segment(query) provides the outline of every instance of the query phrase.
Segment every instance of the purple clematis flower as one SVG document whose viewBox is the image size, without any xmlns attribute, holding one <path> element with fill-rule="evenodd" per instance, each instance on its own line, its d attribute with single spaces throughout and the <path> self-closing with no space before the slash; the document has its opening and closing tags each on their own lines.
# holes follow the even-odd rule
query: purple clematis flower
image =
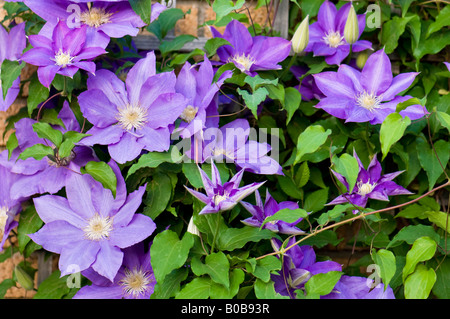
<svg viewBox="0 0 450 319">
<path fill-rule="evenodd" d="M 274 282 L 275 291 L 284 296 L 288 296 L 292 299 L 295 299 L 296 295 L 295 291 L 304 288 L 304 284 L 314 275 L 321 273 L 326 273 L 332 271 L 342 271 L 341 265 L 332 261 L 328 261 L 316 262 L 316 255 L 312 246 L 299 246 L 297 245 L 286 252 L 283 257 L 283 265 L 278 275 L 272 274 L 271 278 Z M 272 238 L 271 242 L 275 250 L 279 251 L 282 245 L 281 241 L 275 238 Z M 288 242 L 286 248 L 292 245 L 296 242 L 295 237 L 291 237 Z"/>
<path fill-rule="evenodd" d="M 41 29 L 39 34 L 44 36 L 51 37 L 55 25 L 60 21 L 65 21 L 68 27 L 73 28 L 78 28 L 85 25 L 87 28 L 86 32 L 87 42 L 93 44 L 97 47 L 106 48 L 111 38 L 121 38 L 127 35 L 131 36 L 135 36 L 139 33 L 139 28 L 146 25 L 133 10 L 128 1 L 92 1 L 92 5 L 88 5 L 87 1 L 51 0 L 44 1 L 40 0 L 24 0 L 25 4 L 35 13 L 48 22 Z M 161 9 L 158 5 L 154 16 L 152 9 L 152 19 L 156 16 Z"/>
<path fill-rule="evenodd" d="M 85 166 L 87 162 L 98 160 L 94 152 L 90 147 L 82 146 L 75 146 L 72 151 L 70 156 L 65 158 L 56 157 L 51 159 L 45 156 L 42 160 L 37 160 L 33 158 L 22 159 L 16 160 L 19 154 L 27 148 L 37 144 L 42 144 L 54 147 L 53 143 L 38 136 L 33 130 L 33 124 L 37 122 L 29 118 L 23 118 L 15 124 L 17 138 L 19 147 L 14 150 L 12 154 L 12 160 L 8 165 L 13 173 L 23 175 L 21 179 L 12 186 L 11 191 L 14 198 L 26 197 L 36 194 L 49 193 L 54 194 L 64 187 L 69 176 L 80 173 L 80 167 Z M 68 131 L 80 132 L 80 127 L 67 101 L 66 100 L 63 106 L 59 113 L 58 118 L 61 119 L 65 127 L 55 126 L 54 128 L 60 130 L 63 134 Z"/>
<path fill-rule="evenodd" d="M 291 42 L 285 39 L 278 37 L 256 36 L 252 37 L 246 26 L 236 20 L 233 20 L 227 25 L 222 36 L 213 26 L 211 29 L 213 36 L 223 38 L 228 41 L 231 45 L 226 45 L 218 48 L 217 53 L 222 63 L 234 63 L 236 67 L 246 74 L 253 76 L 260 70 L 277 70 L 282 68 L 278 63 L 286 59 L 290 52 L 291 48 Z"/>
<path fill-rule="evenodd" d="M 176 92 L 181 93 L 188 101 L 187 105 L 180 116 L 182 120 L 175 132 L 179 131 L 182 138 L 186 138 L 190 137 L 205 127 L 207 122 L 215 122 L 207 125 L 218 125 L 219 117 L 213 117 L 208 120 L 207 116 L 218 114 L 217 107 L 217 93 L 225 80 L 232 76 L 232 72 L 228 71 L 224 72 L 217 82 L 213 83 L 214 71 L 211 63 L 205 54 L 204 60 L 197 69 L 195 65 L 193 66 L 187 61 L 177 76 L 175 88 Z"/>
<path fill-rule="evenodd" d="M 41 35 L 30 35 L 29 40 L 34 48 L 24 53 L 21 59 L 28 63 L 39 67 L 37 72 L 39 80 L 45 87 L 49 87 L 57 73 L 71 78 L 80 68 L 91 73 L 95 72 L 96 67 L 94 62 L 89 61 L 107 52 L 103 48 L 97 47 L 86 47 L 86 26 L 75 29 L 68 28 L 64 21 L 59 21 L 53 30 L 52 37 L 48 37 Z"/>
<path fill-rule="evenodd" d="M 257 174 L 271 175 L 274 174 L 283 175 L 282 168 L 277 161 L 266 154 L 271 151 L 271 146 L 266 143 L 260 143 L 254 140 L 249 140 L 250 128 L 248 121 L 245 119 L 237 119 L 219 128 L 210 127 L 203 132 L 203 140 L 197 145 L 199 149 L 196 153 L 202 153 L 202 161 L 212 160 L 218 162 L 234 162 L 240 170 L 244 168 L 248 171 Z M 191 153 L 188 152 L 187 156 L 194 156 L 195 150 L 191 150 Z"/>
<path fill-rule="evenodd" d="M 139 60 L 128 73 L 125 83 L 109 70 L 99 70 L 95 76 L 89 76 L 87 83 L 88 90 L 79 95 L 78 100 L 82 114 L 94 126 L 86 133 L 93 135 L 80 141 L 84 145 L 92 145 L 97 144 L 108 145 L 109 154 L 117 163 L 124 163 L 132 160 L 139 156 L 142 150 L 163 152 L 169 149 L 170 143 L 170 132 L 169 128 L 182 113 L 187 104 L 187 100 L 180 94 L 175 92 L 176 77 L 174 71 L 156 74 L 156 59 L 153 51 L 147 54 L 146 58 Z"/>
<path fill-rule="evenodd" d="M 26 45 L 25 23 L 23 22 L 11 28 L 9 34 L 2 25 L 0 28 L 0 67 L 4 60 L 15 61 L 19 60 Z M 20 89 L 20 75 L 13 83 L 6 95 L 3 99 L 1 80 L 0 83 L 0 111 L 5 111 L 13 104 L 19 93 Z"/>
<path fill-rule="evenodd" d="M 450 71 L 450 63 L 448 62 L 444 62 L 444 63 L 449 71 Z"/>
<path fill-rule="evenodd" d="M 337 283 L 333 289 L 331 293 L 325 296 L 321 296 L 321 299 L 395 299 L 395 297 L 392 288 L 389 286 L 384 289 L 384 283 L 379 283 L 375 288 L 371 289 L 371 284 L 372 284 L 368 278 L 356 276 L 351 276 L 343 275 Z"/>
<path fill-rule="evenodd" d="M 295 87 L 301 94 L 302 100 L 306 101 L 310 101 L 314 99 L 318 99 L 319 100 L 325 97 L 321 90 L 318 88 L 312 75 L 306 75 L 302 80 L 300 85 Z M 308 68 L 299 66 L 292 66 L 290 70 L 298 80 L 308 71 Z"/>
<path fill-rule="evenodd" d="M 375 154 L 366 171 L 355 151 L 353 156 L 357 159 L 359 166 L 359 171 L 356 183 L 353 189 L 352 193 L 346 193 L 339 196 L 326 205 L 332 205 L 346 203 L 350 202 L 355 205 L 361 207 L 365 207 L 369 198 L 372 199 L 384 201 L 389 201 L 388 196 L 403 195 L 410 195 L 412 193 L 401 186 L 392 181 L 395 177 L 402 173 L 402 171 L 381 175 L 382 167 Z M 332 171 L 338 180 L 349 190 L 349 185 L 345 178 L 339 173 Z"/>
<path fill-rule="evenodd" d="M 11 195 L 11 189 L 15 183 L 19 181 L 22 175 L 12 173 L 9 168 L 8 151 L 2 151 L 0 154 L 0 221 L 0 251 L 3 251 L 3 246 L 11 230 L 19 224 L 15 219 L 16 215 L 21 211 L 21 202 L 28 198 L 17 198 L 13 199 Z"/>
<path fill-rule="evenodd" d="M 256 205 L 253 205 L 247 202 L 241 201 L 241 203 L 247 211 L 251 213 L 253 216 L 241 221 L 246 225 L 256 227 L 260 227 L 266 218 L 273 215 L 280 210 L 288 208 L 292 210 L 300 208 L 297 203 L 290 201 L 286 201 L 278 203 L 274 200 L 267 189 L 266 194 L 265 203 L 263 203 L 258 190 L 256 190 L 255 193 L 256 201 Z M 263 228 L 268 229 L 274 232 L 292 235 L 298 235 L 303 234 L 306 232 L 294 226 L 304 219 L 301 218 L 291 224 L 280 220 L 264 224 Z"/>
<path fill-rule="evenodd" d="M 379 50 L 370 56 L 361 72 L 346 65 L 341 65 L 337 72 L 325 72 L 314 75 L 316 84 L 326 97 L 321 99 L 316 107 L 324 110 L 335 117 L 346 120 L 346 122 L 370 122 L 370 124 L 378 124 L 382 123 L 386 116 L 396 111 L 396 106 L 400 103 L 405 101 L 411 98 L 411 96 L 399 96 L 399 94 L 407 89 L 412 83 L 418 74 L 415 72 L 403 73 L 393 77 L 389 58 L 383 50 Z M 400 111 L 400 115 L 407 116 L 412 120 L 422 118 L 427 112 L 423 106 L 419 105 L 411 105 L 404 110 Z"/>
<path fill-rule="evenodd" d="M 150 260 L 150 253 L 144 251 L 144 244 L 141 242 L 123 250 L 123 262 L 113 282 L 101 276 L 90 268 L 82 272 L 82 275 L 91 281 L 92 285 L 82 287 L 72 299 L 149 299 L 153 293 L 156 282 Z"/>
<path fill-rule="evenodd" d="M 116 198 L 113 197 L 111 190 L 103 188 L 102 184 L 96 181 L 88 174 L 83 175 L 75 174 L 69 175 L 66 187 L 67 198 L 53 195 L 47 195 L 33 199 L 38 214 L 45 224 L 38 232 L 28 235 L 32 240 L 48 251 L 60 254 L 59 267 L 62 276 L 91 268 L 100 275 L 105 277 L 113 282 L 123 262 L 124 254 L 122 250 L 144 240 L 152 234 L 156 227 L 152 219 L 142 214 L 136 213 L 142 201 L 142 197 L 145 191 L 145 185 L 127 196 L 126 186 L 118 165 L 112 161 L 109 163 L 117 178 Z"/>
<path fill-rule="evenodd" d="M 336 64 L 338 65 L 350 54 L 350 46 L 344 38 L 344 30 L 351 4 L 347 3 L 338 10 L 332 2 L 327 0 L 321 6 L 318 13 L 318 20 L 310 25 L 309 32 L 309 43 L 305 50 L 307 52 L 313 52 L 315 56 L 325 56 L 326 63 L 332 65 Z M 372 45 L 369 41 L 363 40 L 357 40 L 352 46 L 352 52 L 359 52 L 368 49 L 372 49 Z M 366 24 L 365 14 L 357 15 L 359 30 L 359 37 L 362 33 Z"/>
<path fill-rule="evenodd" d="M 210 179 L 206 173 L 199 167 L 201 177 L 206 193 L 206 195 L 191 189 L 185 186 L 185 187 L 191 194 L 202 202 L 207 205 L 201 210 L 199 214 L 204 214 L 217 213 L 231 209 L 239 203 L 244 198 L 252 193 L 265 183 L 254 183 L 241 187 L 239 185 L 243 177 L 244 169 L 243 169 L 238 172 L 226 183 L 222 184 L 219 172 L 213 161 L 211 163 L 211 171 L 212 179 Z"/>
</svg>

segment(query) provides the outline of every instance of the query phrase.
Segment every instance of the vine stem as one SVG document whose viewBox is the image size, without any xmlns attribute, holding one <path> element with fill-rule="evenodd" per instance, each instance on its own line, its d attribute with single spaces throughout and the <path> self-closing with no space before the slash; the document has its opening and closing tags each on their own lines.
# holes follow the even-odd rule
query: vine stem
<svg viewBox="0 0 450 319">
<path fill-rule="evenodd" d="M 312 237 L 323 231 L 331 229 L 345 224 L 357 220 L 364 218 L 367 216 L 372 215 L 378 213 L 384 212 L 403 207 L 414 203 L 440 189 L 450 186 L 450 178 L 446 183 L 441 185 L 418 197 L 408 202 L 394 206 L 366 213 L 362 213 L 356 216 L 346 220 L 332 224 L 305 236 L 293 244 L 279 251 L 274 252 L 257 257 L 256 260 L 262 259 L 268 256 L 275 255 L 283 254 L 307 239 Z"/>
</svg>

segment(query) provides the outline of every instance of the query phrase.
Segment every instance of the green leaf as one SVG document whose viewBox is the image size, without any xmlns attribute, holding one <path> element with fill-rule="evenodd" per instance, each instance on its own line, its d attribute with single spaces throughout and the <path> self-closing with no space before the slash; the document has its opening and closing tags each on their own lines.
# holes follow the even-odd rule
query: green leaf
<svg viewBox="0 0 450 319">
<path fill-rule="evenodd" d="M 12 86 L 14 81 L 20 76 L 21 72 L 21 70 L 25 67 L 26 63 L 20 63 L 17 61 L 13 61 L 7 60 L 5 59 L 1 65 L 0 76 L 2 92 L 3 96 L 3 100 L 5 100 L 8 91 Z"/>
<path fill-rule="evenodd" d="M 300 188 L 301 188 L 306 185 L 310 178 L 310 170 L 308 164 L 306 161 L 302 163 L 296 172 L 294 177 L 294 181 L 297 187 Z"/>
<path fill-rule="evenodd" d="M 8 151 L 8 160 L 10 159 L 13 151 L 19 146 L 15 131 L 9 137 L 7 142 L 6 143 L 6 148 Z"/>
<path fill-rule="evenodd" d="M 405 280 L 411 273 L 413 273 L 418 263 L 431 259 L 434 255 L 436 251 L 437 245 L 435 241 L 429 237 L 421 237 L 416 240 L 415 241 L 406 256 L 406 262 L 402 275 L 403 283 Z"/>
<path fill-rule="evenodd" d="M 139 15 L 144 23 L 148 25 L 149 23 L 150 25 L 151 17 L 151 7 L 152 3 L 151 0 L 129 0 L 129 2 L 135 13 Z"/>
<path fill-rule="evenodd" d="M 428 28 L 426 36 L 428 37 L 429 35 L 442 29 L 443 27 L 450 26 L 450 6 L 446 5 L 439 13 L 436 17 L 435 22 L 432 23 Z"/>
<path fill-rule="evenodd" d="M 213 10 L 216 14 L 216 21 L 219 21 L 224 17 L 233 11 L 239 9 L 244 5 L 245 1 L 246 0 L 238 0 L 234 3 L 233 1 L 229 0 L 215 0 L 213 3 L 212 8 Z"/>
<path fill-rule="evenodd" d="M 127 174 L 127 178 L 133 174 L 138 170 L 142 168 L 154 168 L 158 167 L 162 163 L 177 163 L 181 161 L 183 157 L 179 152 L 177 147 L 171 146 L 167 152 L 151 152 L 144 154 L 140 156 L 137 163 L 132 165 L 129 169 Z M 194 168 L 197 169 L 197 167 Z"/>
<path fill-rule="evenodd" d="M 242 90 L 239 88 L 237 88 L 237 92 L 241 95 L 244 100 L 246 106 L 249 108 L 256 119 L 258 118 L 257 109 L 260 104 L 264 101 L 269 93 L 267 89 L 264 87 L 260 87 L 252 93 L 250 93 L 246 90 Z"/>
<path fill-rule="evenodd" d="M 381 125 L 380 132 L 380 136 L 381 148 L 383 155 L 382 159 L 384 159 L 388 153 L 392 145 L 399 141 L 403 135 L 407 127 L 410 125 L 411 121 L 408 116 L 403 117 L 398 113 L 390 113 L 385 119 Z"/>
<path fill-rule="evenodd" d="M 415 17 L 414 15 L 411 15 L 407 17 L 401 17 L 395 16 L 390 20 L 384 23 L 381 32 L 381 42 L 384 47 L 386 54 L 390 54 L 397 48 L 399 39 L 404 32 L 406 26 L 411 19 Z"/>
<path fill-rule="evenodd" d="M 190 250 L 194 244 L 194 240 L 193 235 L 189 233 L 185 233 L 182 239 L 180 240 L 175 232 L 169 230 L 165 230 L 162 232 L 157 234 L 154 239 L 150 251 L 153 269 L 156 281 L 158 282 L 162 282 L 166 276 L 172 272 L 175 269 L 182 267 L 186 261 Z"/>
<path fill-rule="evenodd" d="M 405 299 L 427 299 L 436 281 L 436 274 L 433 269 L 429 269 L 424 265 L 420 264 L 413 273 L 406 278 L 404 285 L 404 289 Z"/>
<path fill-rule="evenodd" d="M 50 124 L 42 122 L 37 122 L 32 125 L 34 130 L 40 138 L 46 139 L 50 141 L 58 148 L 61 144 L 63 139 L 63 135 L 60 131 L 53 128 L 52 128 Z"/>
<path fill-rule="evenodd" d="M 344 152 L 341 157 L 333 156 L 332 161 L 335 166 L 335 171 L 345 177 L 350 189 L 349 188 L 349 193 L 351 194 L 356 183 L 359 171 L 359 166 L 358 162 L 356 158 Z"/>
<path fill-rule="evenodd" d="M 41 160 L 46 156 L 50 155 L 54 155 L 54 150 L 49 146 L 48 146 L 41 144 L 36 144 L 26 149 L 19 155 L 18 159 L 20 159 L 24 160 L 28 158 L 32 157 L 37 160 Z"/>
<path fill-rule="evenodd" d="M 107 163 L 103 162 L 90 161 L 86 164 L 82 173 L 86 173 L 93 177 L 94 179 L 102 184 L 104 188 L 111 190 L 114 197 L 116 196 L 117 178 L 113 170 Z"/>
<path fill-rule="evenodd" d="M 214 37 L 216 38 L 211 38 L 207 40 L 204 46 L 204 47 L 207 52 L 209 57 L 215 55 L 218 48 L 225 45 L 230 45 L 230 43 L 226 39 L 218 37 Z"/>
<path fill-rule="evenodd" d="M 328 193 L 329 189 L 327 188 L 323 188 L 325 189 L 320 189 L 311 193 L 310 193 L 306 196 L 303 208 L 308 212 L 315 212 L 319 211 L 325 207 L 325 205 L 328 201 Z"/>
<path fill-rule="evenodd" d="M 292 223 L 300 219 L 301 218 L 306 218 L 308 215 L 307 211 L 303 209 L 299 208 L 300 209 L 292 209 L 286 208 L 278 211 L 274 214 L 266 218 L 263 222 L 260 228 L 261 229 L 266 223 L 275 221 L 275 222 L 280 220 L 288 223 Z"/>
<path fill-rule="evenodd" d="M 49 94 L 49 89 L 43 86 L 40 82 L 37 76 L 34 76 L 30 81 L 28 98 L 27 99 L 27 104 L 28 114 L 30 117 L 33 111 L 39 104 L 43 102 L 48 98 Z"/>
<path fill-rule="evenodd" d="M 432 226 L 423 225 L 419 224 L 417 225 L 411 225 L 404 227 L 393 237 L 391 241 L 386 248 L 395 247 L 401 243 L 405 242 L 411 245 L 415 242 L 418 238 L 426 236 L 432 239 L 437 242 L 440 240 L 440 236 L 437 234 Z"/>
<path fill-rule="evenodd" d="M 231 287 L 227 288 L 220 284 L 213 282 L 210 291 L 210 295 L 211 299 L 231 299 L 238 294 L 240 284 L 244 281 L 245 277 L 243 270 L 239 269 L 232 269 L 229 276 L 230 278 L 230 286 Z"/>
<path fill-rule="evenodd" d="M 185 14 L 182 9 L 176 8 L 170 8 L 163 11 L 156 20 L 151 23 L 151 24 L 146 28 L 156 36 L 157 36 L 160 41 L 165 38 L 168 32 L 174 28 L 178 20 L 183 18 Z"/>
<path fill-rule="evenodd" d="M 191 262 L 191 268 L 195 275 L 200 276 L 206 274 L 208 274 L 214 282 L 218 283 L 228 288 L 230 287 L 230 280 L 229 276 L 230 264 L 227 258 L 223 252 L 218 252 L 207 255 L 205 259 L 205 263 L 201 262 L 199 257 L 193 258 Z"/>
<path fill-rule="evenodd" d="M 256 261 L 256 266 L 252 273 L 254 276 L 267 283 L 271 280 L 271 274 L 278 270 L 281 270 L 281 263 L 280 259 L 274 256 L 267 256 L 263 258 Z"/>
<path fill-rule="evenodd" d="M 259 279 L 256 279 L 254 286 L 254 290 L 255 292 L 256 298 L 261 299 L 289 299 L 289 296 L 283 296 L 277 293 L 274 288 L 274 282 L 272 281 L 265 282 Z"/>
<path fill-rule="evenodd" d="M 391 280 L 394 276 L 396 272 L 396 260 L 395 256 L 391 251 L 384 249 L 380 249 L 373 254 L 373 259 L 375 263 L 379 266 L 380 272 L 380 276 L 383 281 L 384 285 L 384 289 L 386 289 Z"/>
<path fill-rule="evenodd" d="M 411 98 L 403 102 L 399 103 L 398 104 L 396 107 L 396 112 L 398 113 L 404 110 L 408 107 L 414 105 L 422 105 L 422 101 L 421 101 L 417 98 Z"/>
<path fill-rule="evenodd" d="M 286 125 L 289 124 L 289 123 L 293 116 L 295 112 L 299 109 L 301 102 L 301 95 L 299 91 L 295 88 L 291 87 L 286 87 L 285 89 L 284 104 L 284 109 L 286 110 L 287 114 Z"/>
<path fill-rule="evenodd" d="M 85 137 L 90 136 L 89 134 L 84 134 L 74 131 L 67 131 L 63 136 L 63 141 L 60 146 L 58 150 L 58 153 L 61 159 L 62 158 L 69 157 L 71 154 L 71 152 L 75 146 L 75 143 L 77 143 Z"/>
<path fill-rule="evenodd" d="M 145 200 L 142 201 L 145 205 L 144 209 L 143 214 L 148 216 L 153 219 L 156 219 L 166 208 L 170 201 L 172 194 L 172 185 L 170 177 L 166 174 L 162 173 L 158 173 L 153 175 L 151 181 L 147 185 L 146 192 L 147 194 Z"/>
<path fill-rule="evenodd" d="M 432 289 L 433 294 L 440 299 L 450 299 L 450 260 L 445 255 L 438 259 L 434 259 L 429 262 L 429 266 L 434 269 L 436 269 L 436 281 Z"/>
<path fill-rule="evenodd" d="M 291 176 L 286 175 L 282 176 L 283 175 L 278 175 L 277 178 L 278 184 L 284 193 L 289 196 L 296 199 L 302 199 L 303 197 L 303 192 L 295 183 Z"/>
<path fill-rule="evenodd" d="M 16 286 L 16 282 L 13 280 L 8 278 L 8 279 L 3 280 L 0 284 L 0 299 L 3 299 L 8 289 L 9 290 L 11 288 Z"/>
<path fill-rule="evenodd" d="M 196 277 L 190 282 L 184 286 L 178 294 L 176 294 L 175 299 L 207 299 L 210 295 L 210 290 L 212 283 L 211 279 L 206 277 Z"/>
<path fill-rule="evenodd" d="M 443 170 L 440 164 L 441 162 L 444 166 L 449 162 L 450 156 L 450 143 L 444 140 L 439 140 L 434 143 L 434 148 L 436 151 L 438 158 L 437 158 L 435 153 L 431 146 L 426 142 L 421 139 L 418 142 L 416 147 L 419 161 L 426 173 L 428 178 L 428 187 L 430 191 L 434 186 L 439 177 L 443 174 Z"/>
<path fill-rule="evenodd" d="M 294 165 L 300 162 L 303 156 L 303 155 L 315 152 L 318 148 L 324 144 L 331 133 L 330 129 L 325 130 L 322 126 L 318 125 L 311 125 L 304 130 L 298 137 L 297 144 L 297 151 L 294 163 Z"/>
<path fill-rule="evenodd" d="M 236 249 L 242 248 L 245 244 L 251 241 L 254 242 L 259 242 L 260 240 L 272 238 L 274 234 L 269 230 L 265 229 L 261 230 L 259 228 L 247 226 L 242 227 L 244 228 L 229 228 L 224 232 L 219 233 L 218 239 L 218 243 L 217 248 L 221 250 L 232 251 Z"/>
<path fill-rule="evenodd" d="M 196 38 L 195 36 L 187 34 L 183 34 L 174 38 L 173 40 L 169 41 L 164 41 L 159 45 L 159 49 L 162 55 L 165 56 L 170 52 L 177 51 L 181 50 L 186 43 L 191 42 Z"/>
<path fill-rule="evenodd" d="M 19 222 L 17 229 L 17 236 L 19 247 L 19 251 L 23 254 L 24 250 L 27 245 L 31 240 L 31 239 L 28 235 L 36 232 L 42 227 L 43 223 L 36 211 L 35 207 L 32 204 L 20 213 Z"/>
<path fill-rule="evenodd" d="M 441 124 L 441 125 L 445 127 L 449 132 L 450 134 L 450 115 L 444 112 L 442 112 L 438 111 L 437 113 L 436 111 L 437 118 Z"/>
<path fill-rule="evenodd" d="M 189 272 L 188 268 L 180 268 L 174 270 L 164 278 L 164 281 L 156 283 L 154 293 L 151 297 L 153 299 L 168 299 L 176 295 L 180 290 L 180 285 L 187 277 Z"/>
<path fill-rule="evenodd" d="M 341 277 L 343 273 L 338 271 L 331 271 L 326 273 L 320 273 L 313 276 L 305 283 L 305 289 L 308 295 L 319 295 L 321 296 L 329 294 L 335 286 Z"/>
<path fill-rule="evenodd" d="M 259 87 L 272 84 L 273 85 L 278 85 L 278 79 L 276 78 L 272 80 L 270 79 L 265 79 L 260 76 L 261 75 L 256 75 L 254 76 L 246 76 L 244 80 L 246 82 L 245 83 L 249 84 L 253 91 L 257 90 Z"/>
<path fill-rule="evenodd" d="M 449 221 L 450 223 L 450 218 L 447 213 L 439 211 L 429 211 L 425 213 L 429 221 L 435 224 L 442 229 L 443 229 L 450 233 L 450 228 Z"/>
<path fill-rule="evenodd" d="M 59 270 L 56 270 L 39 285 L 38 290 L 34 296 L 33 295 L 33 299 L 61 299 L 65 296 L 70 292 L 70 288 L 67 284 L 67 276 L 61 277 L 61 274 Z"/>
</svg>

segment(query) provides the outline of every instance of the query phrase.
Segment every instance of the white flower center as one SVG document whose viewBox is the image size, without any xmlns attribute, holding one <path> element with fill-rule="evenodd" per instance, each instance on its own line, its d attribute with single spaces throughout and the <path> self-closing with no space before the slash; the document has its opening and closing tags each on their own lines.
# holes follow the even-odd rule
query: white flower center
<svg viewBox="0 0 450 319">
<path fill-rule="evenodd" d="M 149 286 L 153 280 L 150 273 L 142 270 L 143 269 L 132 269 L 134 270 L 125 269 L 125 276 L 119 283 L 123 288 L 126 294 L 131 295 L 134 299 L 145 293 L 150 288 Z"/>
<path fill-rule="evenodd" d="M 129 131 L 133 129 L 141 129 L 147 122 L 147 110 L 138 105 L 138 106 L 127 104 L 124 108 L 119 108 L 119 112 L 116 117 L 116 118 L 123 129 Z"/>
<path fill-rule="evenodd" d="M 219 205 L 222 201 L 226 200 L 229 197 L 226 195 L 217 195 L 219 194 L 213 196 L 215 197 L 213 198 L 215 206 Z"/>
<path fill-rule="evenodd" d="M 222 155 L 227 157 L 231 159 L 233 159 L 235 158 L 232 152 L 224 150 L 225 149 L 219 148 L 214 148 L 211 153 L 213 157 Z"/>
<path fill-rule="evenodd" d="M 339 46 L 344 44 L 344 36 L 341 36 L 340 32 L 338 31 L 331 31 L 328 33 L 322 38 L 326 44 L 330 47 L 336 48 Z"/>
<path fill-rule="evenodd" d="M 1 207 L 0 208 L 0 240 L 2 239 L 5 232 L 6 225 L 8 218 L 8 208 L 5 206 Z"/>
<path fill-rule="evenodd" d="M 113 220 L 109 217 L 103 217 L 96 213 L 93 217 L 88 220 L 88 225 L 83 228 L 84 232 L 86 238 L 92 241 L 98 241 L 108 239 L 110 233 L 113 229 Z"/>
<path fill-rule="evenodd" d="M 181 115 L 180 116 L 181 119 L 188 123 L 189 123 L 194 119 L 197 114 L 198 110 L 198 107 L 195 107 L 191 105 L 188 105 L 183 111 Z"/>
<path fill-rule="evenodd" d="M 357 195 L 358 194 L 364 196 L 372 192 L 375 187 L 377 184 L 378 183 L 371 184 L 369 180 L 367 183 L 362 183 L 361 181 L 357 183 L 358 189 Z"/>
<path fill-rule="evenodd" d="M 230 62 L 234 62 L 233 61 L 239 64 L 238 68 L 242 71 L 249 71 L 251 67 L 255 62 L 255 59 L 253 58 L 249 55 L 241 54 L 243 55 L 236 55 L 232 57 Z"/>
<path fill-rule="evenodd" d="M 91 27 L 95 27 L 97 28 L 102 25 L 108 23 L 110 23 L 110 18 L 112 15 L 112 13 L 108 13 L 102 8 L 90 8 L 89 10 L 82 13 L 81 13 L 80 17 L 80 21 L 86 24 Z"/>
<path fill-rule="evenodd" d="M 372 111 L 380 107 L 380 105 L 381 99 L 374 94 L 375 93 L 369 93 L 365 91 L 361 93 L 356 97 L 357 104 L 360 106 L 370 111 Z"/>
<path fill-rule="evenodd" d="M 68 54 L 62 51 L 62 49 L 60 49 L 57 54 L 56 54 L 54 59 L 51 60 L 55 61 L 55 64 L 64 68 L 68 65 L 71 64 L 74 58 L 75 57 L 72 57 Z"/>
</svg>

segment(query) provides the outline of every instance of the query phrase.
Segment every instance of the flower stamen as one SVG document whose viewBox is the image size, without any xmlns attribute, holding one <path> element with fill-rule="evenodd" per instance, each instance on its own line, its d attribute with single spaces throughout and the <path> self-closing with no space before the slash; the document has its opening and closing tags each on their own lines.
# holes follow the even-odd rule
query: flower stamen
<svg viewBox="0 0 450 319">
<path fill-rule="evenodd" d="M 357 184 L 358 190 L 357 194 L 363 196 L 364 196 L 372 192 L 375 187 L 376 187 L 377 183 L 371 184 L 369 180 L 367 183 L 362 183 L 364 182 L 360 181 Z"/>
<path fill-rule="evenodd" d="M 125 130 L 129 131 L 133 129 L 137 130 L 142 128 L 147 122 L 147 110 L 138 105 L 138 106 L 128 104 L 124 107 L 118 109 L 119 113 L 117 114 L 116 118 L 119 122 L 120 126 Z"/>
<path fill-rule="evenodd" d="M 364 108 L 372 112 L 374 109 L 378 109 L 380 106 L 381 99 L 373 93 L 369 93 L 365 91 L 361 93 L 356 97 L 356 101 L 359 106 Z"/>
<path fill-rule="evenodd" d="M 130 295 L 134 298 L 136 298 L 148 291 L 150 285 L 153 281 L 150 273 L 139 268 L 140 269 L 135 269 L 131 270 L 129 269 L 125 269 L 125 276 L 119 283 L 123 288 L 126 294 Z"/>
<path fill-rule="evenodd" d="M 244 53 L 241 55 L 238 54 L 233 56 L 229 61 L 230 62 L 235 62 L 239 65 L 238 67 L 242 72 L 249 71 L 251 67 L 255 62 L 256 60 L 249 55 L 247 55 Z"/>
<path fill-rule="evenodd" d="M 2 239 L 5 232 L 6 225 L 8 218 L 8 208 L 5 206 L 1 207 L 0 208 L 0 240 Z"/>
<path fill-rule="evenodd" d="M 108 13 L 102 8 L 90 8 L 89 10 L 82 13 L 81 13 L 80 17 L 80 21 L 89 26 L 97 28 L 104 24 L 110 23 L 110 18 L 112 15 L 112 13 Z"/>
<path fill-rule="evenodd" d="M 339 31 L 331 31 L 327 33 L 326 34 L 323 38 L 322 38 L 326 44 L 330 47 L 336 48 L 341 45 L 345 44 L 343 35 L 342 37 Z"/>
<path fill-rule="evenodd" d="M 188 105 L 183 111 L 181 115 L 180 116 L 181 119 L 188 123 L 189 123 L 194 119 L 197 114 L 198 110 L 198 107 L 195 107 L 191 105 Z"/>
<path fill-rule="evenodd" d="M 63 68 L 67 67 L 67 65 L 71 64 L 73 61 L 74 57 L 72 57 L 67 53 L 63 52 L 61 48 L 56 55 L 54 59 L 51 60 L 55 61 L 55 64 L 62 67 Z"/>
<path fill-rule="evenodd" d="M 113 220 L 109 216 L 103 217 L 96 213 L 93 217 L 88 220 L 87 226 L 83 228 L 85 237 L 89 240 L 94 241 L 98 241 L 108 239 L 110 233 L 113 229 Z"/>
</svg>

